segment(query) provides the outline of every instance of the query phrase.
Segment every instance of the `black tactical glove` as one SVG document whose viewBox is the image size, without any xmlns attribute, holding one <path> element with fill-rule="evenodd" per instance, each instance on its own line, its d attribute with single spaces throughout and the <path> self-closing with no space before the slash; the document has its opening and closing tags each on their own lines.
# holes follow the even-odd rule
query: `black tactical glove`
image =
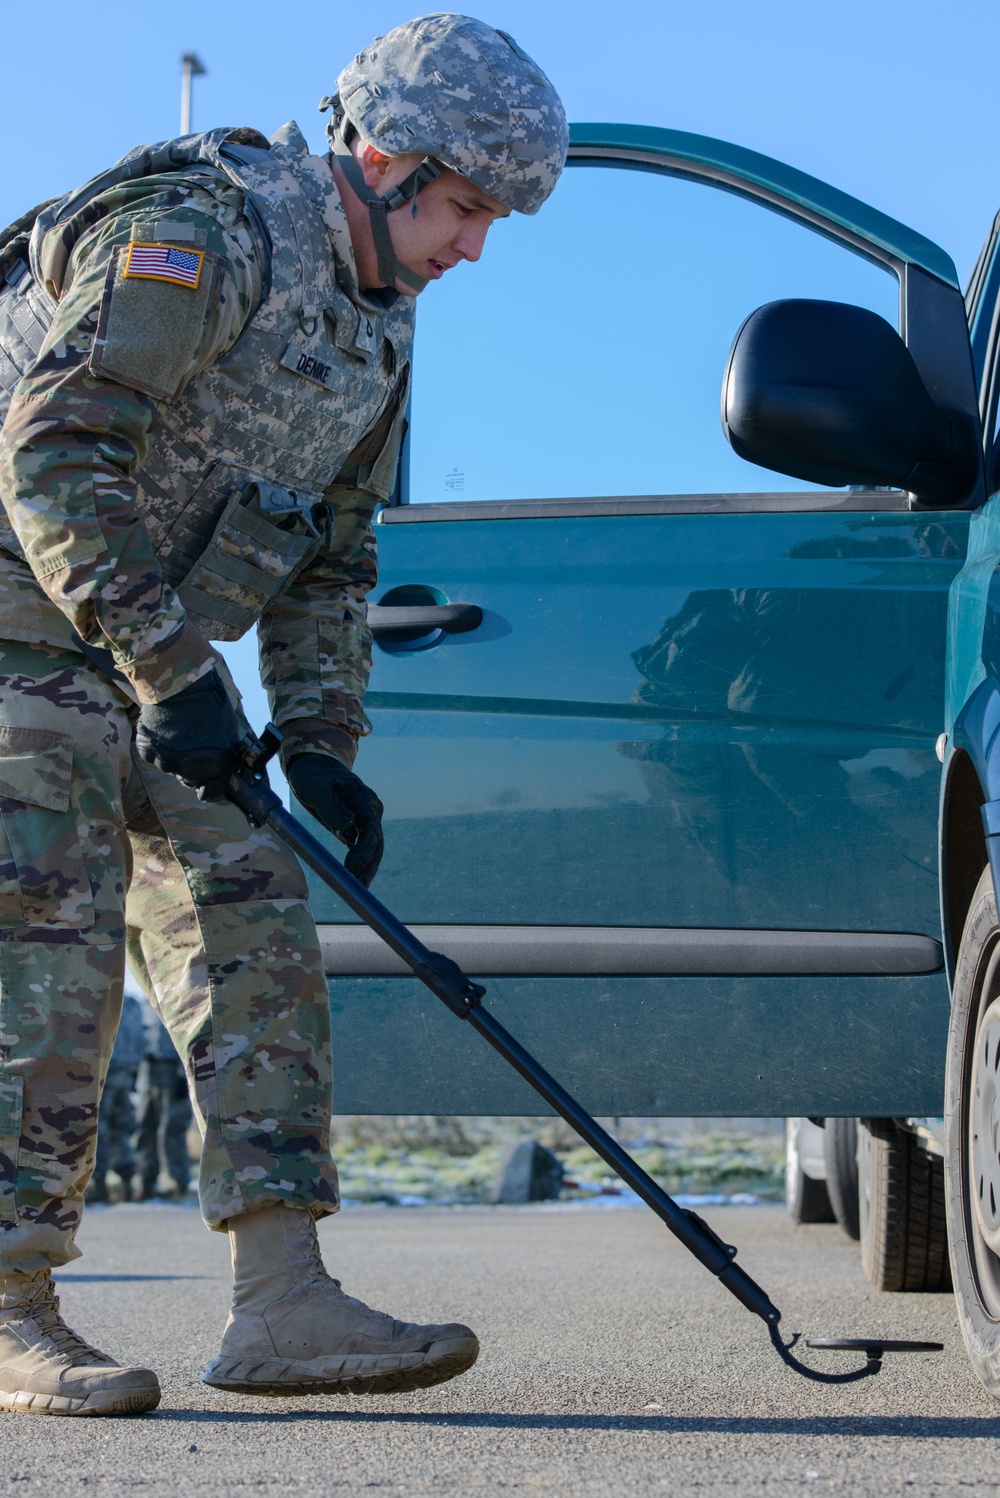
<svg viewBox="0 0 1000 1498">
<path fill-rule="evenodd" d="M 232 768 L 235 750 L 242 736 L 238 720 L 218 673 L 214 670 L 162 702 L 142 707 L 136 733 L 137 752 L 143 760 L 197 788 L 200 800 L 222 800 Z"/>
<path fill-rule="evenodd" d="M 334 758 L 314 753 L 305 753 L 293 759 L 287 769 L 287 779 L 294 794 L 306 810 L 350 849 L 345 859 L 345 867 L 366 886 L 370 885 L 379 866 L 384 849 L 381 821 L 383 806 L 377 796 L 355 774 Z"/>
</svg>

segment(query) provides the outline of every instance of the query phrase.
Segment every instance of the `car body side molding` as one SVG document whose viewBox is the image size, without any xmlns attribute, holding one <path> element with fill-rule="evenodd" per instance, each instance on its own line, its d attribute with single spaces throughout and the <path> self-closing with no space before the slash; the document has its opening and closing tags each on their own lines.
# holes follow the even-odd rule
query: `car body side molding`
<svg viewBox="0 0 1000 1498">
<path fill-rule="evenodd" d="M 464 969 L 477 976 L 758 976 L 853 975 L 902 976 L 931 973 L 943 968 L 942 945 L 928 936 L 900 933 L 678 928 L 427 925 L 412 928 L 424 944 L 453 958 Z M 409 976 L 409 968 L 365 926 L 328 924 L 318 927 L 327 977 Z"/>
</svg>

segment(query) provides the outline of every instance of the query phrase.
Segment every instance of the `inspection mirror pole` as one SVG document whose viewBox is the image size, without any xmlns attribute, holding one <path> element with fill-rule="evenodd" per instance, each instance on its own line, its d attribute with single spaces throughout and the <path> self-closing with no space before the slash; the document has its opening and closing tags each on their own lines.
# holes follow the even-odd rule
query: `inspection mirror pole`
<svg viewBox="0 0 1000 1498">
<path fill-rule="evenodd" d="M 191 131 L 192 77 L 205 75 L 207 70 L 195 53 L 187 52 L 181 57 L 182 79 L 180 121 L 180 135 L 188 135 Z"/>
<path fill-rule="evenodd" d="M 458 1017 L 480 1034 L 644 1201 L 678 1239 L 732 1295 L 767 1324 L 771 1342 L 784 1363 L 806 1379 L 827 1384 L 845 1384 L 879 1373 L 885 1352 L 942 1351 L 943 1343 L 854 1338 L 807 1340 L 806 1346 L 865 1352 L 866 1366 L 839 1374 L 820 1371 L 802 1363 L 792 1350 L 801 1337 L 796 1332 L 786 1344 L 778 1327 L 782 1315 L 763 1290 L 734 1260 L 737 1251 L 691 1210 L 680 1206 L 502 1025 L 483 1001 L 487 988 L 470 980 L 452 960 L 427 948 L 286 809 L 268 783 L 265 767 L 283 742 L 279 730 L 269 723 L 260 739 L 250 733 L 238 748 L 226 793 L 255 827 L 267 825 L 404 961 L 418 979 Z M 104 654 L 84 645 L 84 654 Z"/>
</svg>

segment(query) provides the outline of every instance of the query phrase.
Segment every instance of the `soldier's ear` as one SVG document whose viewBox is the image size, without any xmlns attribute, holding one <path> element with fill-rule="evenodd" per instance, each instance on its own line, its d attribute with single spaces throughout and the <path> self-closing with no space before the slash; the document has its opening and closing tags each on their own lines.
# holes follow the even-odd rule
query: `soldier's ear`
<svg viewBox="0 0 1000 1498">
<path fill-rule="evenodd" d="M 379 151 L 372 145 L 366 144 L 361 149 L 358 159 L 362 169 L 367 186 L 377 191 L 384 183 L 386 175 L 391 165 L 392 158 Z"/>
</svg>

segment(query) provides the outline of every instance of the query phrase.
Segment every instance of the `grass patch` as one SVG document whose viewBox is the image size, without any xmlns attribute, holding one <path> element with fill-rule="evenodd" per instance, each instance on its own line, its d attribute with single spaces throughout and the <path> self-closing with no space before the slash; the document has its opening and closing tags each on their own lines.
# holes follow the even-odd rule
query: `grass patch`
<svg viewBox="0 0 1000 1498">
<path fill-rule="evenodd" d="M 507 1144 L 530 1135 L 560 1155 L 567 1178 L 581 1186 L 563 1188 L 563 1200 L 592 1196 L 596 1190 L 613 1191 L 619 1183 L 609 1168 L 560 1121 L 549 1118 L 466 1118 L 427 1116 L 344 1116 L 334 1120 L 335 1155 L 340 1172 L 342 1196 L 350 1201 L 391 1205 L 487 1203 L 490 1199 Z M 769 1202 L 783 1198 L 784 1151 L 780 1133 L 765 1128 L 679 1127 L 688 1121 L 645 1120 L 640 1131 L 630 1131 L 630 1121 L 622 1121 L 618 1138 L 634 1157 L 666 1190 L 675 1195 L 748 1194 Z"/>
</svg>

